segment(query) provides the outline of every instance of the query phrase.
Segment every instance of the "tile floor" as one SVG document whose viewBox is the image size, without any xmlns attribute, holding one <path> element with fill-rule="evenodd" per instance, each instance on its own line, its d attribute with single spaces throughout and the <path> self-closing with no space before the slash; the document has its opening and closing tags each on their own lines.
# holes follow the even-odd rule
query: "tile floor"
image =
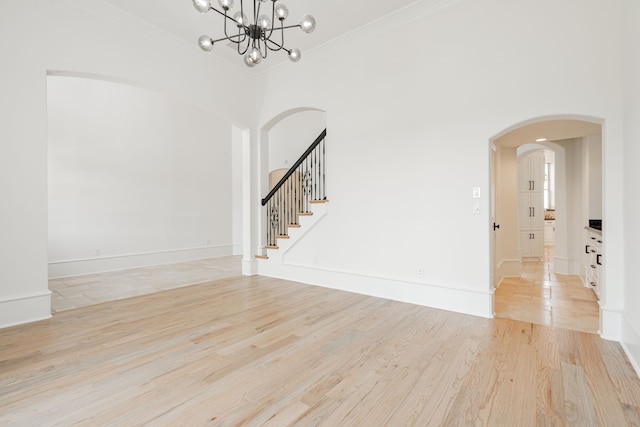
<svg viewBox="0 0 640 427">
<path fill-rule="evenodd" d="M 495 292 L 494 305 L 496 316 L 538 324 L 591 333 L 597 333 L 599 328 L 599 307 L 597 298 L 592 289 L 586 288 L 578 276 L 557 274 L 553 272 L 553 246 L 546 246 L 544 261 L 524 263 L 523 270 L 520 277 L 504 278 Z"/>
<path fill-rule="evenodd" d="M 241 256 L 226 256 L 206 259 L 93 274 L 53 279 L 49 279 L 49 288 L 52 293 L 52 312 L 54 313 L 77 308 L 166 290 L 234 276 L 241 274 Z"/>
</svg>

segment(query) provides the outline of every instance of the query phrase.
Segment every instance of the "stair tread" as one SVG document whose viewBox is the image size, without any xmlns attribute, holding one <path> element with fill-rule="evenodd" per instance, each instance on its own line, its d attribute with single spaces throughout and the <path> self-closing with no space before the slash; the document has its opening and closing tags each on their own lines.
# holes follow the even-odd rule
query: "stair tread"
<svg viewBox="0 0 640 427">
<path fill-rule="evenodd" d="M 288 224 L 287 227 L 292 228 L 299 228 L 302 226 L 299 224 Z"/>
<path fill-rule="evenodd" d="M 255 255 L 256 258 L 261 259 L 267 259 L 270 258 L 266 255 Z"/>
<path fill-rule="evenodd" d="M 313 204 L 324 203 L 328 202 L 328 200 L 324 199 L 316 199 L 312 200 L 309 200 L 309 203 Z"/>
<path fill-rule="evenodd" d="M 289 239 L 289 236 L 287 235 L 277 235 L 276 238 L 285 239 Z"/>
<path fill-rule="evenodd" d="M 313 212 L 299 212 L 298 215 L 301 216 L 312 216 L 313 214 Z"/>
</svg>

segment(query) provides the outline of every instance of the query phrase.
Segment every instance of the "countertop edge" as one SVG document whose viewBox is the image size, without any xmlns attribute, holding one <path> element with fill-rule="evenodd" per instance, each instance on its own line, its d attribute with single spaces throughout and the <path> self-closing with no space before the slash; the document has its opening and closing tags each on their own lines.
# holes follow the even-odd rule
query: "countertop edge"
<svg viewBox="0 0 640 427">
<path fill-rule="evenodd" d="M 584 229 L 597 235 L 602 236 L 602 231 L 597 229 L 592 228 L 588 226 L 585 226 Z"/>
</svg>

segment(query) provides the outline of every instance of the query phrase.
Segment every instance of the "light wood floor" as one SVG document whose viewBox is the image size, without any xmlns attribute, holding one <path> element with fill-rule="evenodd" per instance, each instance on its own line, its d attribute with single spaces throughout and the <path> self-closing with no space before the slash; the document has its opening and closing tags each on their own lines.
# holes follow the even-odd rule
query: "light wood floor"
<svg viewBox="0 0 640 427">
<path fill-rule="evenodd" d="M 544 261 L 524 263 L 521 277 L 503 279 L 494 294 L 494 308 L 496 316 L 543 325 L 552 326 L 583 332 L 598 333 L 599 327 L 599 305 L 595 294 L 592 289 L 585 287 L 580 277 L 571 275 L 563 275 L 554 273 L 553 257 L 554 253 L 554 246 L 546 246 Z"/>
<path fill-rule="evenodd" d="M 220 257 L 143 267 L 77 276 L 50 279 L 48 283 L 52 296 L 52 313 L 73 309 L 166 290 L 236 276 L 241 274 L 241 256 L 224 256 Z"/>
<path fill-rule="evenodd" d="M 99 426 L 170 425 L 376 426 L 485 425 L 489 426 L 590 425 L 617 426 L 640 425 L 640 382 L 618 343 L 604 341 L 596 335 L 505 319 L 487 319 L 269 278 L 241 276 L 57 313 L 52 319 L 0 330 L 0 425 L 24 426 L 75 425 Z"/>
</svg>

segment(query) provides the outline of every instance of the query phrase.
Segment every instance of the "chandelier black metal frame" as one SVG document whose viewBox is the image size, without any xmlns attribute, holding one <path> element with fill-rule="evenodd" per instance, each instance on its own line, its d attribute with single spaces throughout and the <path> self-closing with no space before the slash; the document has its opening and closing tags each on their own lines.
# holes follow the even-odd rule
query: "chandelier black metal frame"
<svg viewBox="0 0 640 427">
<path fill-rule="evenodd" d="M 252 20 L 248 20 L 242 0 L 240 0 L 240 10 L 235 12 L 234 16 L 229 16 L 229 11 L 233 8 L 234 0 L 218 0 L 220 10 L 213 7 L 213 0 L 193 0 L 194 7 L 201 13 L 208 13 L 211 9 L 224 17 L 224 37 L 215 40 L 207 35 L 202 35 L 198 40 L 198 44 L 201 49 L 208 52 L 212 50 L 215 43 L 226 41 L 236 44 L 237 51 L 240 55 L 244 55 L 244 61 L 247 66 L 252 67 L 256 65 L 266 58 L 269 51 L 276 51 L 283 50 L 287 52 L 289 59 L 293 62 L 299 61 L 302 53 L 296 48 L 287 49 L 284 45 L 284 30 L 299 27 L 304 33 L 310 33 L 315 30 L 316 22 L 313 16 L 307 15 L 303 17 L 299 24 L 285 26 L 284 22 L 289 13 L 288 8 L 277 0 L 253 0 Z M 268 1 L 272 3 L 270 14 L 261 12 L 261 6 Z M 237 34 L 229 35 L 227 25 L 230 20 L 237 29 Z M 281 37 L 276 37 L 279 31 Z M 279 25 L 275 23 L 279 20 Z"/>
</svg>

